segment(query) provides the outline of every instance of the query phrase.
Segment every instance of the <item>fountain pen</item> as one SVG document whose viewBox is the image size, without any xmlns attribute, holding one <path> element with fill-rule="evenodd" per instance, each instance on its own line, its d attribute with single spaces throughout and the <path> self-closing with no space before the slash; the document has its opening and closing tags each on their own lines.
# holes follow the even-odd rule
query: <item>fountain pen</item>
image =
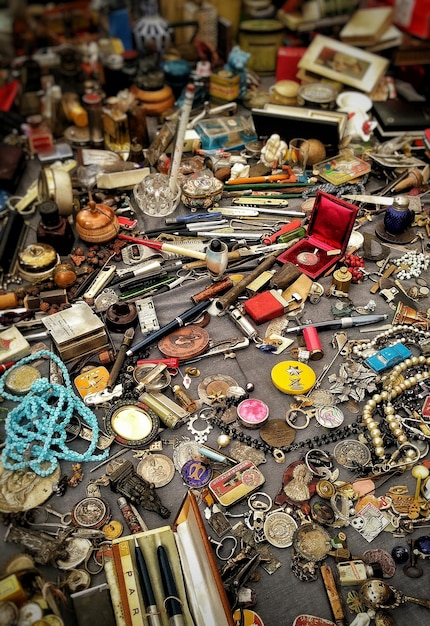
<svg viewBox="0 0 430 626">
<path fill-rule="evenodd" d="M 338 329 L 349 328 L 355 326 L 367 325 L 381 322 L 387 319 L 388 315 L 386 314 L 374 314 L 372 315 L 366 315 L 350 317 L 318 322 L 287 328 L 284 332 L 287 333 L 299 332 L 308 327 L 313 327 L 321 330 Z"/>
<path fill-rule="evenodd" d="M 157 608 L 154 592 L 144 556 L 139 545 L 136 537 L 134 538 L 135 544 L 135 550 L 138 574 L 145 608 L 147 613 L 149 626 L 161 626 L 161 619 L 160 614 Z"/>
<path fill-rule="evenodd" d="M 135 353 L 146 348 L 152 344 L 185 325 L 185 324 L 194 320 L 199 316 L 209 307 L 210 303 L 208 300 L 197 304 L 176 317 L 166 325 L 148 335 L 138 343 L 132 346 L 127 350 L 126 355 L 130 357 Z"/>
<path fill-rule="evenodd" d="M 178 592 L 168 556 L 164 546 L 159 545 L 157 549 L 157 554 L 163 589 L 164 590 L 165 598 L 164 602 L 169 620 L 170 626 L 184 626 L 185 623 L 180 600 L 178 596 Z"/>
</svg>

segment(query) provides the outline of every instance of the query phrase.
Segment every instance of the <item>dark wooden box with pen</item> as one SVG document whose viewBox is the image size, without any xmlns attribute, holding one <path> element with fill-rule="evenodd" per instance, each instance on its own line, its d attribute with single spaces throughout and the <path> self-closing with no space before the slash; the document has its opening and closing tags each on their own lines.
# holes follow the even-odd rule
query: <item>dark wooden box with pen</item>
<svg viewBox="0 0 430 626">
<path fill-rule="evenodd" d="M 314 205 L 307 228 L 305 237 L 290 248 L 278 256 L 278 261 L 282 263 L 290 262 L 297 265 L 302 272 L 314 280 L 322 275 L 344 255 L 354 224 L 358 210 L 356 206 L 323 191 L 317 191 Z"/>
<path fill-rule="evenodd" d="M 146 591 L 141 591 L 135 548 L 135 538 L 145 560 L 154 596 L 160 623 L 164 626 L 169 626 L 172 622 L 166 592 L 163 587 L 163 583 L 157 556 L 157 549 L 161 544 L 166 551 L 175 582 L 180 603 L 184 626 L 233 626 L 232 612 L 226 595 L 198 506 L 194 496 L 190 491 L 185 498 L 172 527 L 165 526 L 113 540 L 112 545 L 118 588 L 120 592 L 125 623 L 132 626 L 157 623 L 148 620 L 148 609 L 143 600 Z"/>
</svg>

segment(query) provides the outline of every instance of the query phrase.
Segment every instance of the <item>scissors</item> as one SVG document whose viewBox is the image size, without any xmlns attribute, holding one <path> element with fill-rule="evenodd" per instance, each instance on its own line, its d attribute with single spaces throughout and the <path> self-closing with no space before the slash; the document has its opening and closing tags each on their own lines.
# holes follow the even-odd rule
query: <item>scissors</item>
<svg viewBox="0 0 430 626">
<path fill-rule="evenodd" d="M 57 511 L 48 505 L 44 506 L 45 507 L 39 506 L 35 507 L 25 512 L 25 519 L 30 526 L 37 526 L 41 528 L 61 528 L 66 529 L 70 527 L 72 520 L 72 516 L 71 512 L 61 513 Z M 59 522 L 48 522 L 50 516 L 58 518 Z"/>
</svg>

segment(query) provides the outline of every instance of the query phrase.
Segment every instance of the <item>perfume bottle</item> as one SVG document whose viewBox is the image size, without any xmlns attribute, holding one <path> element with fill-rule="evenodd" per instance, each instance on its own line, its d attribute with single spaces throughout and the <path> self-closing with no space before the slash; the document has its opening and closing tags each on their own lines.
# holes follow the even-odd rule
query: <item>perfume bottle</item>
<svg viewBox="0 0 430 626">
<path fill-rule="evenodd" d="M 106 149 L 119 153 L 126 159 L 130 149 L 130 139 L 127 114 L 120 110 L 117 97 L 108 97 L 105 103 L 102 116 L 104 133 L 105 145 Z"/>
<path fill-rule="evenodd" d="M 78 94 L 70 92 L 65 92 L 62 99 L 64 112 L 68 120 L 78 127 L 84 127 L 88 126 L 88 117 L 87 113 L 85 109 L 82 105 L 79 98 Z"/>
<path fill-rule="evenodd" d="M 39 204 L 38 208 L 41 219 L 37 227 L 37 241 L 52 246 L 60 256 L 65 256 L 69 254 L 73 248 L 75 237 L 70 224 L 66 218 L 60 215 L 58 206 L 56 202 L 52 200 L 47 200 Z"/>
<path fill-rule="evenodd" d="M 48 95 L 50 102 L 50 126 L 54 137 L 58 138 L 62 137 L 68 124 L 63 106 L 62 97 L 62 91 L 60 85 L 52 85 L 49 90 Z"/>
<path fill-rule="evenodd" d="M 101 96 L 95 92 L 84 93 L 82 101 L 86 109 L 88 117 L 88 122 L 91 145 L 95 148 L 104 148 L 103 110 Z"/>
<path fill-rule="evenodd" d="M 179 385 L 174 385 L 172 389 L 174 396 L 176 402 L 184 409 L 190 413 L 196 412 L 198 406 L 197 402 L 190 396 L 186 390 Z"/>
<path fill-rule="evenodd" d="M 387 207 L 384 217 L 384 229 L 390 234 L 395 235 L 399 235 L 403 233 L 411 226 L 414 219 L 414 214 L 409 208 L 409 198 L 405 194 L 394 197 L 392 205 Z"/>
</svg>

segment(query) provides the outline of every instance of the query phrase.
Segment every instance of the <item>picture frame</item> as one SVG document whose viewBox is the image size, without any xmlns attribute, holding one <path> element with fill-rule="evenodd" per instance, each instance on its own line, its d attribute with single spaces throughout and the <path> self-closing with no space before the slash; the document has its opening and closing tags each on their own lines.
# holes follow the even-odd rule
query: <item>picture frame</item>
<svg viewBox="0 0 430 626">
<path fill-rule="evenodd" d="M 383 57 L 344 43 L 323 35 L 317 35 L 309 46 L 299 62 L 298 67 L 368 93 L 371 92 L 388 67 L 389 61 Z"/>
</svg>

